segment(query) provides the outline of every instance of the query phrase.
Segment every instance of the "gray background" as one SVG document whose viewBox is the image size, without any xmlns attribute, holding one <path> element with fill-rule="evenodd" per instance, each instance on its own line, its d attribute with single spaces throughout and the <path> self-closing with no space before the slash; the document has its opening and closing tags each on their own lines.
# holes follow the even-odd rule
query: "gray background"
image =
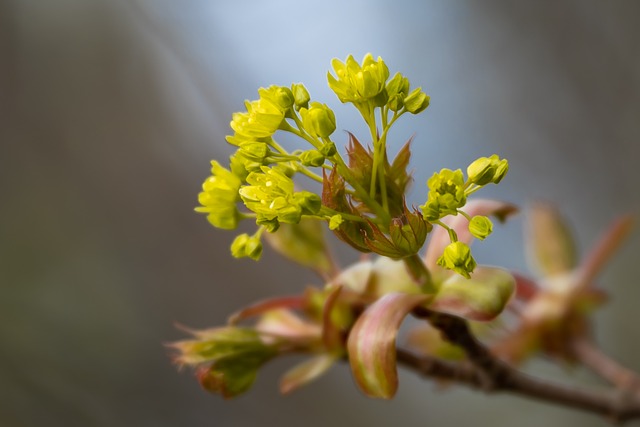
<svg viewBox="0 0 640 427">
<path fill-rule="evenodd" d="M 464 167 L 477 156 L 498 153 L 511 161 L 511 173 L 501 185 L 482 194 L 522 204 L 539 198 L 557 203 L 572 220 L 580 245 L 587 248 L 615 215 L 639 210 L 640 112 L 640 3 L 634 1 L 334 2 L 153 0 L 0 0 L 0 426 L 280 426 L 467 425 L 471 422 L 494 426 L 603 425 L 602 419 L 509 396 L 487 396 L 454 386 L 442 392 L 432 383 L 402 372 L 400 393 L 392 403 L 368 400 L 355 389 L 346 366 L 338 366 L 319 381 L 289 397 L 276 393 L 277 378 L 294 360 L 277 361 L 265 369 L 251 393 L 231 403 L 202 392 L 188 372 L 176 373 L 162 344 L 182 337 L 175 322 L 199 328 L 220 324 L 234 308 L 268 295 L 295 292 L 318 280 L 305 271 L 268 252 L 259 264 L 229 258 L 227 247 L 235 234 L 216 230 L 192 211 L 211 158 L 222 159 L 232 152 L 224 141 L 232 112 L 241 110 L 243 99 L 255 99 L 257 87 L 303 80 L 314 98 L 327 103 L 338 113 L 338 129 L 365 130 L 355 113 L 340 104 L 325 84 L 331 57 L 381 55 L 393 71 L 401 71 L 432 96 L 432 104 L 423 116 L 406 118 L 391 135 L 396 147 L 415 132 L 413 165 L 416 179 L 409 201 L 420 205 L 426 196 L 424 182 L 435 169 Z M 597 336 L 609 352 L 633 368 L 640 369 L 636 309 L 640 291 L 635 276 L 640 239 L 636 233 L 602 276 L 602 284 L 613 292 L 612 302 L 597 314 Z M 526 270 L 519 218 L 476 247 L 478 261 Z M 572 382 L 598 383 L 585 373 L 540 362 L 527 365 L 527 369 L 547 378 L 573 374 Z M 356 256 L 343 248 L 340 257 L 347 262 Z"/>
</svg>

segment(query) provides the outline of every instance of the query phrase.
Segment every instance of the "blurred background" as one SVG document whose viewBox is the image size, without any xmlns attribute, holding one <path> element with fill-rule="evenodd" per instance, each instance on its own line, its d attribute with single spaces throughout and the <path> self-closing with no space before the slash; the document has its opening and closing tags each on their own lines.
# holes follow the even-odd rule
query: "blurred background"
<svg viewBox="0 0 640 427">
<path fill-rule="evenodd" d="M 605 422 L 593 416 L 509 396 L 488 396 L 456 386 L 443 391 L 431 382 L 402 371 L 399 394 L 391 403 L 365 399 L 353 384 L 346 366 L 339 366 L 312 385 L 286 398 L 277 394 L 277 379 L 294 360 L 275 361 L 263 370 L 252 392 L 230 403 L 202 391 L 189 371 L 177 372 L 163 344 L 183 337 L 175 323 L 201 328 L 221 324 L 235 308 L 269 295 L 292 293 L 318 281 L 307 272 L 267 251 L 261 263 L 230 258 L 227 248 L 235 234 L 216 230 L 193 211 L 200 185 L 209 172 L 210 158 L 225 159 L 233 150 L 224 142 L 232 112 L 242 110 L 244 99 L 255 99 L 257 87 L 303 81 L 314 98 L 336 109 L 339 130 L 363 131 L 357 116 L 331 94 L 324 78 L 333 57 L 382 55 L 392 72 L 401 71 L 431 96 L 431 106 L 422 116 L 405 118 L 390 136 L 396 147 L 413 134 L 415 181 L 409 202 L 420 205 L 426 196 L 425 180 L 437 169 L 464 167 L 478 156 L 496 153 L 511 160 L 511 173 L 500 185 L 481 194 L 522 204 L 541 199 L 556 203 L 571 220 L 581 246 L 587 249 L 613 217 L 640 208 L 640 25 L 640 3 L 632 0 L 611 2 L 573 0 L 512 2 L 374 1 L 336 2 L 170 0 L 1 0 L 0 5 L 0 425 L 11 427 L 54 426 L 285 426 L 468 425 L 472 422 L 496 426 L 601 425 Z M 611 301 L 597 316 L 596 335 L 607 351 L 636 370 L 640 369 L 636 311 L 640 293 L 636 269 L 640 238 L 637 232 L 600 278 L 604 287 L 613 293 Z M 528 271 L 522 248 L 522 217 L 499 229 L 474 251 L 479 261 Z M 544 377 L 572 376 L 569 381 L 595 385 L 598 381 L 581 371 L 558 368 L 544 362 L 530 363 L 525 369 Z M 356 258 L 348 249 L 338 250 L 344 263 Z"/>
</svg>

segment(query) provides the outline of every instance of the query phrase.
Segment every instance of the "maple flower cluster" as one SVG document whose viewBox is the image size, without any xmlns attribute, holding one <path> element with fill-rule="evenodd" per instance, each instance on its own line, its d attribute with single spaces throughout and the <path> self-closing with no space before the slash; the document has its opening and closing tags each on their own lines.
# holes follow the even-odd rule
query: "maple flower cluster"
<svg viewBox="0 0 640 427">
<path fill-rule="evenodd" d="M 335 112 L 326 104 L 313 100 L 303 83 L 258 89 L 259 99 L 245 102 L 245 111 L 234 113 L 230 125 L 234 133 L 225 139 L 237 148 L 226 167 L 214 160 L 209 177 L 204 182 L 196 211 L 203 213 L 214 227 L 234 231 L 242 220 L 255 221 L 256 232 L 239 234 L 230 246 L 232 256 L 260 259 L 265 241 L 283 255 L 318 272 L 325 281 L 323 289 L 308 288 L 303 295 L 265 300 L 236 313 L 225 327 L 193 332 L 193 339 L 175 343 L 178 364 L 196 366 L 200 383 L 207 389 L 231 398 L 249 389 L 259 368 L 271 358 L 288 353 L 308 353 L 314 357 L 286 373 L 280 388 L 286 393 L 317 377 L 336 362 L 348 356 L 357 385 L 369 396 L 389 398 L 395 393 L 396 378 L 394 344 L 400 321 L 418 307 L 484 322 L 498 316 L 514 293 L 515 281 L 511 274 L 501 269 L 477 265 L 469 246 L 473 238 L 483 240 L 494 230 L 489 214 L 502 219 L 515 210 L 511 205 L 486 201 L 475 203 L 467 198 L 487 184 L 498 184 L 508 172 L 508 161 L 495 155 L 478 158 L 463 171 L 444 168 L 428 179 L 426 200 L 420 207 L 407 206 L 405 196 L 412 179 L 408 170 L 411 154 L 410 141 L 399 148 L 392 162 L 388 154 L 389 131 L 401 116 L 421 114 L 429 105 L 431 99 L 420 87 L 412 88 L 408 78 L 398 72 L 391 77 L 385 61 L 367 54 L 360 63 L 350 56 L 343 62 L 335 58 L 327 75 L 329 86 L 342 103 L 349 103 L 358 110 L 369 130 L 366 144 L 347 131 L 346 157 L 337 149 L 333 136 L 337 128 Z M 376 261 L 365 260 L 340 272 L 327 252 L 322 229 L 323 223 L 343 242 L 360 252 L 381 255 Z M 276 141 L 282 133 L 293 134 L 303 142 L 302 148 L 289 151 Z M 319 194 L 299 188 L 295 182 L 302 177 L 316 181 L 323 186 Z M 257 320 L 254 326 L 236 326 L 237 322 L 252 318 Z M 426 249 L 424 259 L 418 253 Z"/>
<path fill-rule="evenodd" d="M 420 88 L 411 89 L 409 79 L 398 72 L 390 79 L 389 69 L 383 60 L 368 54 L 360 64 L 351 55 L 343 62 L 337 59 L 332 60 L 333 73 L 328 73 L 329 86 L 343 103 L 352 103 L 358 110 L 370 129 L 371 147 L 365 148 L 353 135 L 349 135 L 348 159 L 343 159 L 331 137 L 336 129 L 335 113 L 325 104 L 313 101 L 304 85 L 296 82 L 290 86 L 273 86 L 258 89 L 259 100 L 245 102 L 246 111 L 235 113 L 230 124 L 234 133 L 225 139 L 238 149 L 230 159 L 229 169 L 212 160 L 211 176 L 205 180 L 196 211 L 205 213 L 212 226 L 224 229 L 235 229 L 241 220 L 252 218 L 259 227 L 253 235 L 242 234 L 232 243 L 232 255 L 259 259 L 262 252 L 261 237 L 264 231 L 276 233 L 281 224 L 298 224 L 304 218 L 323 220 L 343 240 L 361 252 L 373 252 L 396 259 L 410 257 L 421 249 L 433 224 L 449 229 L 451 244 L 442 255 L 439 265 L 469 277 L 476 264 L 466 243 L 459 242 L 456 235 L 442 220 L 446 216 L 466 215 L 462 209 L 468 196 L 489 183 L 498 183 L 508 171 L 508 162 L 495 155 L 478 159 L 468 166 L 466 181 L 461 170 L 442 169 L 428 180 L 428 196 L 420 211 L 407 208 L 404 196 L 411 178 L 406 170 L 410 153 L 407 144 L 390 165 L 387 154 L 387 136 L 392 125 L 405 113 L 418 114 L 428 107 L 430 99 Z M 492 223 L 485 215 L 469 218 L 469 230 L 476 238 L 483 239 L 492 231 Z M 288 152 L 274 139 L 278 131 L 291 133 L 302 139 L 308 148 Z M 322 194 L 296 190 L 294 179 L 299 174 L 323 183 Z"/>
</svg>

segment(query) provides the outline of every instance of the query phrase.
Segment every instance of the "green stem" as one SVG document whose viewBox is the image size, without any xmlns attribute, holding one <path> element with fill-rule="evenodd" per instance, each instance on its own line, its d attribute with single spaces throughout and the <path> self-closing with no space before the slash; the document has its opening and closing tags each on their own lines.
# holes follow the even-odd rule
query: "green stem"
<svg viewBox="0 0 640 427">
<path fill-rule="evenodd" d="M 409 272 L 422 291 L 429 294 L 433 294 L 436 292 L 432 279 L 431 274 L 418 254 L 415 254 L 403 259 L 404 262 Z"/>
<path fill-rule="evenodd" d="M 304 129 L 302 122 L 296 114 L 293 114 L 292 117 L 298 128 L 297 130 L 291 126 L 285 121 L 282 122 L 286 123 L 286 127 L 281 125 L 280 129 L 287 131 L 309 142 L 315 149 L 320 149 L 321 145 L 320 141 L 312 137 L 302 130 Z"/>
<path fill-rule="evenodd" d="M 285 156 L 289 156 L 289 153 L 281 146 L 274 140 L 272 139 L 270 143 L 269 141 L 269 145 L 276 150 L 277 150 L 277 152 Z"/>
<path fill-rule="evenodd" d="M 390 122 L 388 124 L 388 108 L 384 106 L 381 110 L 381 119 L 383 131 L 378 141 L 378 155 L 377 164 L 374 157 L 374 170 L 378 170 L 379 181 L 381 192 L 381 196 L 383 207 L 388 212 L 388 195 L 386 185 L 385 169 L 386 149 L 386 140 L 389 130 L 395 122 L 401 115 L 395 112 Z M 375 180 L 372 175 L 372 184 Z"/>
<path fill-rule="evenodd" d="M 373 158 L 372 173 L 370 185 L 369 194 L 371 198 L 375 199 L 376 193 L 376 183 L 378 176 L 378 166 L 380 154 L 379 152 L 380 150 L 378 139 L 375 116 L 375 112 L 369 108 L 369 115 L 364 119 L 368 125 L 370 132 L 372 140 L 373 150 Z M 383 202 L 383 209 L 384 207 L 384 200 Z"/>
<path fill-rule="evenodd" d="M 439 220 L 435 220 L 437 221 L 432 221 L 432 224 L 435 224 L 440 226 L 444 228 L 448 232 L 450 240 L 453 243 L 457 241 L 458 241 L 457 235 L 455 231 L 444 223 Z"/>
<path fill-rule="evenodd" d="M 316 182 L 322 183 L 324 182 L 323 178 L 307 169 L 307 168 L 301 165 L 295 165 L 295 170 L 299 172 L 313 180 L 318 181 Z"/>
<path fill-rule="evenodd" d="M 345 220 L 361 222 L 367 222 L 363 218 L 355 215 L 338 211 L 335 210 L 326 206 L 322 206 L 320 211 L 317 215 L 324 215 L 330 217 L 336 215 L 341 215 Z"/>
<path fill-rule="evenodd" d="M 470 215 L 463 211 L 459 209 L 458 208 L 457 212 L 462 215 L 469 221 L 471 221 L 471 219 L 472 219 Z"/>
<path fill-rule="evenodd" d="M 483 187 L 479 185 L 471 184 L 473 185 L 469 185 L 468 189 L 465 189 L 465 196 L 468 196 L 474 193 Z"/>
</svg>

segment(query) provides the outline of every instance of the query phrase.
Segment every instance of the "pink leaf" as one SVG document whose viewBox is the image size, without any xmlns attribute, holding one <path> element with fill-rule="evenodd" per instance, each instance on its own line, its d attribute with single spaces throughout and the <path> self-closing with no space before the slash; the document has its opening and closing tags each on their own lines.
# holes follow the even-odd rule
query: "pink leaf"
<svg viewBox="0 0 640 427">
<path fill-rule="evenodd" d="M 330 293 L 327 298 L 323 307 L 322 320 L 323 323 L 322 328 L 322 339 L 327 350 L 332 351 L 339 349 L 342 345 L 342 335 L 341 331 L 332 321 L 331 317 L 332 311 L 342 290 L 342 286 L 336 286 Z"/>
<path fill-rule="evenodd" d="M 304 320 L 289 310 L 282 309 L 267 312 L 261 317 L 255 328 L 264 338 L 273 337 L 285 338 L 290 341 L 297 341 L 301 343 L 306 343 L 320 341 L 322 332 L 319 325 Z"/>
<path fill-rule="evenodd" d="M 233 325 L 242 320 L 253 317 L 257 315 L 263 314 L 269 311 L 286 308 L 291 309 L 299 309 L 303 307 L 306 302 L 304 296 L 288 296 L 284 297 L 279 297 L 263 300 L 246 307 L 232 314 L 228 319 L 228 324 Z"/>
<path fill-rule="evenodd" d="M 629 235 L 631 233 L 635 220 L 634 216 L 628 215 L 620 218 L 611 224 L 609 228 L 603 235 L 592 250 L 585 259 L 579 269 L 578 287 L 582 289 L 589 287 L 592 282 L 615 252 Z"/>
<path fill-rule="evenodd" d="M 527 213 L 526 246 L 529 259 L 535 269 L 543 276 L 548 276 L 565 274 L 571 271 L 576 267 L 578 257 L 577 252 L 570 228 L 564 219 L 555 207 L 547 203 L 537 202 L 531 206 Z"/>
<path fill-rule="evenodd" d="M 430 310 L 438 311 L 477 321 L 488 321 L 493 319 L 501 313 L 514 293 L 516 282 L 513 276 L 507 271 L 496 268 L 479 266 L 474 272 L 470 280 L 458 275 L 453 275 L 443 282 L 435 296 L 428 306 Z"/>
<path fill-rule="evenodd" d="M 280 392 L 283 394 L 287 394 L 314 380 L 326 372 L 334 364 L 336 360 L 335 356 L 328 354 L 321 354 L 297 365 L 285 373 L 280 382 Z"/>
<path fill-rule="evenodd" d="M 384 296 L 371 305 L 359 318 L 351 331 L 347 342 L 350 363 L 353 374 L 358 385 L 365 394 L 371 397 L 388 399 L 394 397 L 398 385 L 395 342 L 399 327 L 406 315 L 415 308 L 429 299 L 427 295 L 396 293 L 391 293 Z"/>
<path fill-rule="evenodd" d="M 535 281 L 524 275 L 516 272 L 511 272 L 516 281 L 516 294 L 517 298 L 526 301 L 530 301 L 539 291 L 539 287 Z"/>
</svg>

